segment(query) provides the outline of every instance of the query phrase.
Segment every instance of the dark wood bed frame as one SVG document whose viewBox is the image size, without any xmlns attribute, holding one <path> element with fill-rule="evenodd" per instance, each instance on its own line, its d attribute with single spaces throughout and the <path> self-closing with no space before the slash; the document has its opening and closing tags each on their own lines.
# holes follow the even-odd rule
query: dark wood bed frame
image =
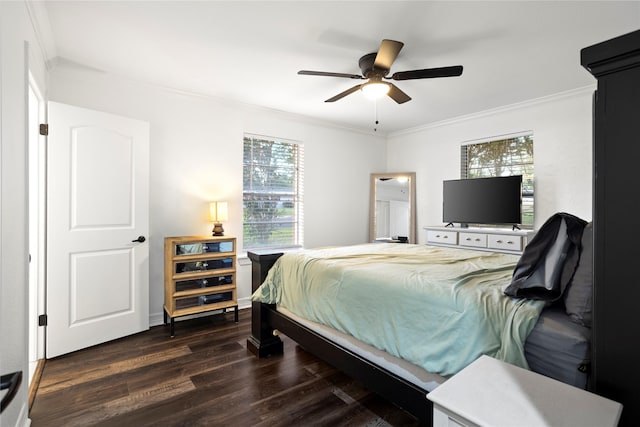
<svg viewBox="0 0 640 427">
<path fill-rule="evenodd" d="M 362 383 L 366 387 L 399 406 L 416 417 L 421 425 L 432 426 L 432 404 L 426 397 L 427 391 L 411 383 L 322 336 L 301 324 L 276 311 L 274 305 L 252 302 L 252 334 L 247 341 L 247 348 L 259 358 L 283 353 L 283 343 L 273 330 L 278 330 L 295 341 L 306 350 Z M 257 252 L 248 252 L 248 256 L 252 262 L 252 291 L 256 290 L 264 280 L 269 270 L 282 253 Z"/>
<path fill-rule="evenodd" d="M 634 226 L 637 198 L 625 188 L 638 180 L 637 163 L 640 156 L 640 145 L 637 141 L 640 134 L 640 92 L 637 88 L 640 81 L 640 30 L 581 50 L 581 64 L 599 81 L 594 101 L 593 177 L 594 281 L 593 300 L 591 391 L 617 401 L 624 405 L 619 427 L 640 425 L 640 370 L 637 365 L 640 358 L 637 329 L 637 305 L 640 298 L 640 288 L 637 284 L 637 266 L 640 237 L 640 227 Z M 432 406 L 425 396 L 426 392 L 383 369 L 361 358 L 275 311 L 275 307 L 253 302 L 252 311 L 252 336 L 247 340 L 248 348 L 259 357 L 283 352 L 282 341 L 272 333 L 277 328 L 309 351 L 358 380 L 375 392 L 394 402 L 414 415 L 425 425 L 432 425 Z M 282 253 L 250 253 L 249 257 L 252 261 L 252 286 L 254 290 L 261 284 L 272 265 Z M 627 217 L 631 224 L 622 224 Z"/>
<path fill-rule="evenodd" d="M 640 227 L 636 226 L 637 216 L 637 187 L 630 192 L 623 190 L 638 181 L 640 119 L 640 30 L 586 48 L 581 51 L 581 63 L 597 80 L 597 88 L 593 101 L 593 198 L 594 278 L 592 338 L 591 391 L 624 404 L 619 427 L 640 426 L 640 371 L 638 364 L 640 353 L 638 342 L 638 302 L 640 298 L 640 287 L 638 283 L 638 258 L 640 235 Z"/>
</svg>

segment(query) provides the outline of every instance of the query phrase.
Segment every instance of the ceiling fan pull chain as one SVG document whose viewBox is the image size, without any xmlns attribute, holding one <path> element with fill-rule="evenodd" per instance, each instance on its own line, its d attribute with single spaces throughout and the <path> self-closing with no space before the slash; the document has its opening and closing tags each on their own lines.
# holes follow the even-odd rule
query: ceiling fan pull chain
<svg viewBox="0 0 640 427">
<path fill-rule="evenodd" d="M 374 115 L 375 121 L 374 132 L 377 131 L 377 125 L 379 124 L 378 117 L 378 113 L 377 104 L 378 100 L 376 98 L 374 101 Z"/>
</svg>

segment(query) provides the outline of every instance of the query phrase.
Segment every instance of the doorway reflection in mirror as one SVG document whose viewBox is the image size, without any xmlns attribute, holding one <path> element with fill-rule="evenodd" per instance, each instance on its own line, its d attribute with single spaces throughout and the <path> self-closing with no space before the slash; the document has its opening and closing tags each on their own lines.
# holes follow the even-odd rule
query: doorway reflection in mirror
<svg viewBox="0 0 640 427">
<path fill-rule="evenodd" d="M 371 181 L 371 210 L 370 227 L 371 241 L 391 241 L 415 243 L 415 209 L 414 205 L 415 195 L 415 173 L 394 173 L 372 174 Z"/>
</svg>

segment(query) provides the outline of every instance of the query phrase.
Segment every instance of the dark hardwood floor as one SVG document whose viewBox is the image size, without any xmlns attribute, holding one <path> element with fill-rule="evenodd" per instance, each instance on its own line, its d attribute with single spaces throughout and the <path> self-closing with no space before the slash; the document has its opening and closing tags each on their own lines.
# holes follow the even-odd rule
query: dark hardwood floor
<svg viewBox="0 0 640 427">
<path fill-rule="evenodd" d="M 33 427 L 64 426 L 214 426 L 287 426 L 310 425 L 352 426 L 410 426 L 418 424 L 415 418 L 394 405 L 365 389 L 358 383 L 308 353 L 284 335 L 284 355 L 261 359 L 254 357 L 246 348 L 246 340 L 250 332 L 250 310 L 240 310 L 240 323 L 234 323 L 232 313 L 184 321 L 176 323 L 176 337 L 171 339 L 165 326 L 154 327 L 145 332 L 46 361 L 39 386 L 30 413 Z"/>
</svg>

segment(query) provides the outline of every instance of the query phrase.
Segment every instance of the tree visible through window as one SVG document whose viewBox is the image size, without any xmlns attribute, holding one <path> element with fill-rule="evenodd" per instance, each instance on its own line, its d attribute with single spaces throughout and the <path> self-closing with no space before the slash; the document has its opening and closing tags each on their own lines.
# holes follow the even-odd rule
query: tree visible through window
<svg viewBox="0 0 640 427">
<path fill-rule="evenodd" d="M 515 137 L 474 144 L 462 145 L 461 150 L 461 178 L 474 178 L 522 175 L 523 179 L 522 226 L 533 227 L 534 221 L 534 172 L 533 139 L 532 135 Z"/>
<path fill-rule="evenodd" d="M 243 175 L 243 241 L 244 249 L 287 247 L 303 246 L 303 205 L 302 201 L 303 189 L 303 145 L 296 142 L 258 136 L 244 135 Z"/>
</svg>

